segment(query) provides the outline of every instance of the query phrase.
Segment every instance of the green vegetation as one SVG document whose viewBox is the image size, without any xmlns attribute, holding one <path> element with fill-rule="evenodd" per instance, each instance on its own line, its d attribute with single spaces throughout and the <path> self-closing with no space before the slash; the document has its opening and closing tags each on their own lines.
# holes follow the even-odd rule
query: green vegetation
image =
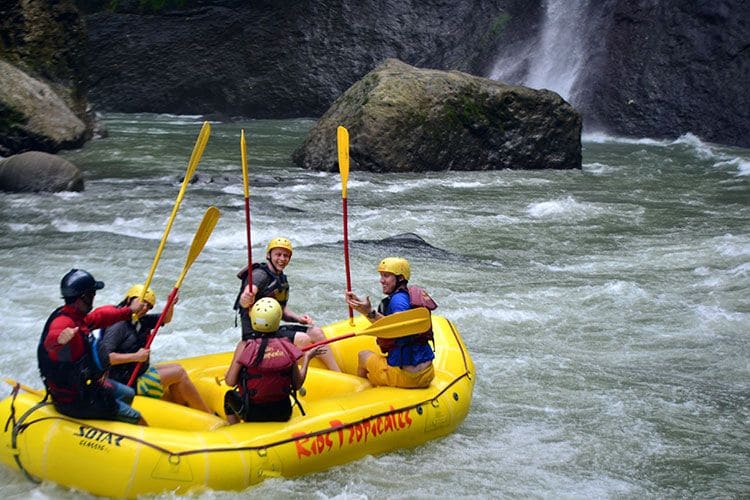
<svg viewBox="0 0 750 500">
<path fill-rule="evenodd" d="M 486 44 L 491 42 L 497 39 L 503 31 L 512 18 L 512 16 L 506 12 L 504 12 L 497 16 L 491 24 L 488 31 L 482 35 L 482 42 Z"/>
<path fill-rule="evenodd" d="M 26 123 L 26 120 L 23 114 L 14 109 L 0 103 L 0 135 L 9 136 L 13 130 Z"/>
<path fill-rule="evenodd" d="M 185 7 L 187 0 L 139 0 L 139 11 L 145 13 L 156 13 L 170 9 L 180 9 Z M 110 0 L 108 6 L 109 10 L 116 12 L 120 6 L 119 4 L 119 0 Z M 95 4 L 99 2 L 88 2 Z"/>
<path fill-rule="evenodd" d="M 154 13 L 159 12 L 166 9 L 177 9 L 185 7 L 186 0 L 140 0 L 139 2 L 140 8 L 144 11 L 149 11 Z"/>
<path fill-rule="evenodd" d="M 505 28 L 508 23 L 511 19 L 511 15 L 506 12 L 504 12 L 497 17 L 492 24 L 490 28 L 489 34 L 491 38 L 496 38 Z"/>
</svg>

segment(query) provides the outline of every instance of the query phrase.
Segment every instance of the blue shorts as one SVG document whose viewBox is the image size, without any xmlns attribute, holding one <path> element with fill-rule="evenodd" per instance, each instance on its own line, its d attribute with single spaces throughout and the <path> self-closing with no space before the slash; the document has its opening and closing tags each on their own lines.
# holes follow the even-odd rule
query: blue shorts
<svg viewBox="0 0 750 500">
<path fill-rule="evenodd" d="M 133 401 L 135 394 L 135 389 L 109 378 L 108 381 L 112 386 L 113 392 L 117 405 L 117 411 L 114 419 L 125 422 L 135 424 L 141 419 L 141 414 L 130 405 Z"/>
</svg>

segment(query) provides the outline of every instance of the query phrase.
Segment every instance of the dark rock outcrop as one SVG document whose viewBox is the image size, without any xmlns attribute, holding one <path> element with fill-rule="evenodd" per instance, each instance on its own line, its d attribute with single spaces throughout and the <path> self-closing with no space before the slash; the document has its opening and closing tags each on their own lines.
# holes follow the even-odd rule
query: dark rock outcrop
<svg viewBox="0 0 750 500">
<path fill-rule="evenodd" d="M 320 117 L 342 92 L 389 56 L 420 67 L 461 70 L 477 74 L 492 56 L 495 21 L 503 13 L 499 1 L 478 0 L 454 2 L 427 0 L 417 2 L 354 2 L 335 0 L 276 2 L 272 1 L 215 0 L 184 2 L 185 8 L 165 11 L 158 14 L 140 12 L 136 2 L 118 2 L 118 11 L 103 10 L 87 15 L 91 91 L 89 97 L 98 109 L 129 112 L 162 112 L 196 114 L 222 113 L 259 118 Z"/>
<path fill-rule="evenodd" d="M 0 155 L 6 155 L 31 150 L 54 152 L 62 148 L 78 147 L 92 136 L 93 118 L 89 112 L 85 85 L 86 79 L 84 54 L 85 26 L 72 0 L 7 0 L 0 3 L 0 60 L 5 62 L 0 69 Z"/>
<path fill-rule="evenodd" d="M 611 12 L 612 20 L 605 47 L 606 54 L 599 74 L 588 83 L 580 108 L 593 127 L 624 135 L 673 138 L 689 131 L 711 142 L 750 147 L 750 3 L 740 0 L 716 0 L 709 2 L 617 2 Z"/>
<path fill-rule="evenodd" d="M 450 170 L 537 169 L 545 168 L 562 169 L 581 168 L 581 116 L 555 93 L 508 85 L 459 72 L 418 69 L 391 58 L 364 77 L 339 98 L 310 131 L 304 143 L 293 155 L 293 161 L 303 168 L 337 171 L 336 129 L 340 125 L 346 126 L 350 135 L 350 168 L 378 172 Z"/>
<path fill-rule="evenodd" d="M 80 170 L 73 164 L 61 157 L 42 152 L 31 151 L 9 157 L 0 161 L 0 190 L 12 192 L 35 192 L 84 191 L 84 182 Z"/>
<path fill-rule="evenodd" d="M 566 2 L 563 7 L 566 11 L 580 9 L 578 17 L 561 27 L 564 32 L 575 30 L 581 67 L 566 99 L 583 114 L 586 131 L 599 130 L 618 135 L 661 138 L 675 138 L 690 131 L 707 141 L 750 147 L 750 42 L 750 9 L 746 0 L 726 0 L 687 2 L 668 0 L 654 1 L 604 0 L 599 2 Z M 535 60 L 541 56 L 543 39 L 551 35 L 545 29 L 543 0 L 507 1 L 508 22 L 497 38 L 497 62 L 485 73 L 514 84 L 528 84 Z M 566 35 L 555 47 L 557 57 L 561 57 L 569 47 L 561 43 L 572 39 Z"/>
<path fill-rule="evenodd" d="M 55 152 L 62 148 L 78 147 L 82 145 L 87 136 L 86 126 L 67 106 L 61 97 L 52 90 L 49 85 L 31 77 L 20 70 L 0 60 L 0 109 L 2 117 L 0 121 L 0 155 L 5 156 L 21 151 L 38 150 Z"/>
<path fill-rule="evenodd" d="M 524 84 L 541 49 L 547 8 L 556 4 L 566 12 L 580 8 L 581 18 L 564 26 L 566 33 L 575 33 L 583 51 L 581 71 L 566 99 L 583 114 L 587 130 L 599 129 L 613 134 L 673 138 L 690 131 L 709 141 L 750 147 L 750 92 L 746 92 L 750 73 L 750 11 L 745 0 L 719 0 L 707 2 L 604 0 L 597 2 L 554 2 L 539 0 L 426 0 L 419 2 L 321 0 L 316 2 L 254 0 L 178 0 L 158 1 L 122 0 L 0 0 L 0 58 L 50 86 L 91 130 L 86 95 L 103 110 L 133 112 L 145 111 L 264 118 L 320 116 L 343 91 L 387 58 L 396 58 L 418 67 L 461 71 L 488 76 L 513 84 Z M 87 31 L 75 5 L 86 7 Z M 147 5 L 167 6 L 162 12 L 143 11 Z M 557 43 L 554 54 L 570 49 L 569 43 Z M 504 69 L 503 77 L 496 76 L 498 66 Z"/>
</svg>

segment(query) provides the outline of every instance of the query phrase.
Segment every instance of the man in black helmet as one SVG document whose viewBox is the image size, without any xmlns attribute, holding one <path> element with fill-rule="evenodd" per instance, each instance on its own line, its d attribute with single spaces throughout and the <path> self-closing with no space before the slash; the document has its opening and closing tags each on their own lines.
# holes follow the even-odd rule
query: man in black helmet
<svg viewBox="0 0 750 500">
<path fill-rule="evenodd" d="M 55 407 L 60 413 L 76 418 L 109 419 L 146 425 L 139 412 L 130 406 L 134 396 L 133 389 L 106 378 L 107 358 L 99 355 L 91 330 L 104 327 L 129 318 L 133 312 L 137 312 L 144 306 L 140 302 L 132 306 L 118 307 L 108 305 L 93 309 L 93 303 L 96 292 L 104 287 L 104 282 L 96 281 L 90 273 L 79 269 L 72 269 L 61 279 L 61 292 L 66 304 L 53 311 L 43 330 L 37 352 L 40 372 Z"/>
</svg>

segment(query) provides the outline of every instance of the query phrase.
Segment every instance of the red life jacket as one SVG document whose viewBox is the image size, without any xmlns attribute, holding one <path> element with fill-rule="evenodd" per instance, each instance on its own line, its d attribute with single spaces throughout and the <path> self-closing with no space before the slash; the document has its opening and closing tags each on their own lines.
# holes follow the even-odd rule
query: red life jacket
<svg viewBox="0 0 750 500">
<path fill-rule="evenodd" d="M 431 311 L 435 310 L 438 306 L 436 302 L 432 299 L 425 289 L 417 286 L 412 285 L 407 287 L 407 290 L 409 294 L 410 304 L 412 308 L 425 307 Z"/>
<path fill-rule="evenodd" d="M 420 307 L 424 307 L 431 311 L 435 310 L 438 306 L 436 302 L 432 299 L 425 289 L 414 285 L 409 285 L 407 289 L 409 296 L 410 305 L 412 309 Z M 408 337 L 410 342 L 423 344 L 427 344 L 434 340 L 432 328 L 430 327 L 428 331 L 424 332 Z M 393 339 L 377 338 L 376 342 L 383 353 L 387 353 L 397 345 L 398 339 Z"/>
<path fill-rule="evenodd" d="M 241 377 L 244 382 L 239 385 L 241 397 L 249 399 L 250 403 L 262 404 L 279 401 L 289 397 L 292 392 L 292 381 L 293 367 L 302 355 L 302 351 L 285 338 L 266 336 L 262 338 L 253 338 L 248 341 L 238 361 L 243 367 L 241 371 Z M 261 353 L 263 341 L 267 342 L 260 362 L 255 362 Z"/>
<path fill-rule="evenodd" d="M 44 346 L 52 322 L 61 315 L 76 319 L 66 313 L 64 307 L 59 307 L 50 316 L 45 325 L 37 348 L 38 366 L 44 385 L 51 396 L 56 408 L 62 413 L 75 417 L 86 418 L 110 418 L 117 412 L 117 404 L 110 386 L 105 386 L 100 380 L 103 374 L 102 368 L 97 361 L 100 355 L 93 337 L 85 324 L 76 325 L 82 330 L 77 334 L 81 336 L 73 353 L 74 360 L 68 361 L 53 360 Z M 81 409 L 83 413 L 79 414 L 75 408 Z"/>
</svg>

